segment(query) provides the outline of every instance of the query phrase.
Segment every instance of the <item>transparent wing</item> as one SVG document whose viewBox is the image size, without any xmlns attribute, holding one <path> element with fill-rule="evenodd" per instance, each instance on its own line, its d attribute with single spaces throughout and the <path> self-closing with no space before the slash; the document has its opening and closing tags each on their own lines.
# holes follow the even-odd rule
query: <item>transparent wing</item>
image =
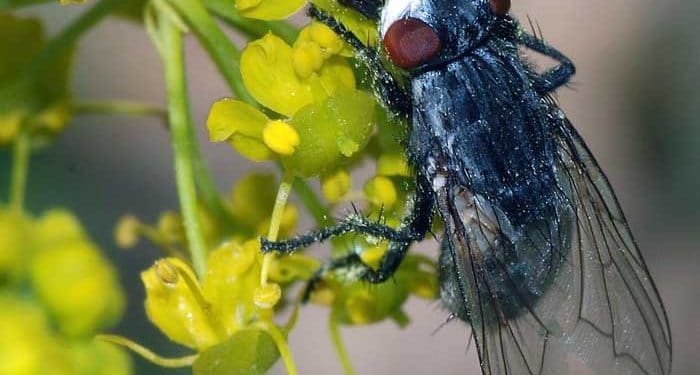
<svg viewBox="0 0 700 375">
<path fill-rule="evenodd" d="M 668 321 L 659 296 L 609 183 L 576 131 L 564 118 L 558 136 L 558 191 L 556 208 L 547 219 L 524 228 L 512 228 L 503 213 L 483 199 L 457 187 L 448 187 L 439 203 L 445 222 L 448 246 L 461 296 L 471 324 L 484 374 L 669 374 L 671 366 L 671 341 Z"/>
</svg>

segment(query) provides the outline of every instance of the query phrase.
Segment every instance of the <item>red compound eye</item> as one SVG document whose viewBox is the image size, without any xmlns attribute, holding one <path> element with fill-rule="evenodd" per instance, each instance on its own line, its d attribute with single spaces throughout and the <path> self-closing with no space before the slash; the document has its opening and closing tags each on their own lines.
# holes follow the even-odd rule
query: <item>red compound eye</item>
<svg viewBox="0 0 700 375">
<path fill-rule="evenodd" d="M 509 0 L 490 0 L 490 4 L 493 12 L 496 15 L 500 17 L 506 16 L 510 9 L 511 5 L 511 1 Z"/>
<path fill-rule="evenodd" d="M 396 21 L 392 24 L 387 31 L 384 37 L 384 46 L 392 62 L 401 68 L 408 69 L 416 67 L 430 60 L 441 51 L 442 43 L 437 33 L 427 24 L 419 19 L 411 18 L 407 18 Z"/>
</svg>

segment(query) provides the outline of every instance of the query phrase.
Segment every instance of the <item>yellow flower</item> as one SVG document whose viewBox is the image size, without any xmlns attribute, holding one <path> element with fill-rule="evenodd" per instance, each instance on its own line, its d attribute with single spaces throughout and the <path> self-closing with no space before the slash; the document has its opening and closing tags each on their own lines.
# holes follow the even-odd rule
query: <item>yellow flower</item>
<svg viewBox="0 0 700 375">
<path fill-rule="evenodd" d="M 0 17 L 0 86 L 0 146 L 11 143 L 23 127 L 30 131 L 36 144 L 47 138 L 51 138 L 64 128 L 72 116 L 69 106 L 68 77 L 71 53 L 58 55 L 46 65 L 45 69 L 29 73 L 28 67 L 30 67 L 46 45 L 45 36 L 41 23 L 35 18 L 21 18 L 9 13 L 2 13 Z"/>
<path fill-rule="evenodd" d="M 147 297 L 145 303 L 146 311 L 149 318 L 170 340 L 191 348 L 205 349 L 214 345 L 220 341 L 210 318 L 208 304 L 204 303 L 202 295 L 193 272 L 185 263 L 175 258 L 170 258 L 159 261 L 140 275 L 146 289 Z"/>
<path fill-rule="evenodd" d="M 283 19 L 288 17 L 299 10 L 306 4 L 306 0 L 236 0 L 236 7 L 240 15 L 245 17 L 266 20 L 270 20 Z"/>
<path fill-rule="evenodd" d="M 345 196 L 349 191 L 351 187 L 351 180 L 348 171 L 344 169 L 339 169 L 321 177 L 321 190 L 324 197 L 332 203 L 337 202 Z"/>
<path fill-rule="evenodd" d="M 368 200 L 376 206 L 388 209 L 393 208 L 396 203 L 398 198 L 398 194 L 395 186 L 391 179 L 383 176 L 377 176 L 369 181 L 365 186 L 365 193 L 368 198 Z"/>
<path fill-rule="evenodd" d="M 0 209 L 0 283 L 5 282 L 14 282 L 20 279 L 25 269 L 26 254 L 31 250 L 31 244 L 26 240 L 30 238 L 30 224 L 27 219 L 20 215 L 11 211 L 4 211 Z"/>
<path fill-rule="evenodd" d="M 217 142 L 228 142 L 243 155 L 254 161 L 279 159 L 288 171 L 306 177 L 317 175 L 333 170 L 356 154 L 366 145 L 373 131 L 375 122 L 375 102 L 371 96 L 356 89 L 356 80 L 348 59 L 339 55 L 343 49 L 344 43 L 326 26 L 319 23 L 312 23 L 301 31 L 295 44 L 291 47 L 281 39 L 271 34 L 250 43 L 243 52 L 241 59 L 241 68 L 244 84 L 257 102 L 280 115 L 272 118 L 254 107 L 236 100 L 224 99 L 217 102 L 212 106 L 207 123 L 210 140 Z"/>
<path fill-rule="evenodd" d="M 102 256 L 97 248 L 86 240 L 64 242 L 47 248 L 38 249 L 32 261 L 31 274 L 34 287 L 38 295 L 57 321 L 62 332 L 70 336 L 81 336 L 92 335 L 95 331 L 112 325 L 121 317 L 125 303 L 125 298 L 117 279 L 116 272 Z"/>
<path fill-rule="evenodd" d="M 39 374 L 44 360 L 44 348 L 50 341 L 50 336 L 46 320 L 39 308 L 18 299 L 2 294 L 0 298 L 0 374 Z"/>
</svg>

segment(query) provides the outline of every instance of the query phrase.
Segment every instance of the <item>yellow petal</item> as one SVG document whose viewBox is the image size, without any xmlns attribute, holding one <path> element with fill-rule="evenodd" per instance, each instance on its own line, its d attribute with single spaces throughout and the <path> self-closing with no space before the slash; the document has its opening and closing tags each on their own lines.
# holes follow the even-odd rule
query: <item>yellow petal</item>
<svg viewBox="0 0 700 375">
<path fill-rule="evenodd" d="M 336 57 L 331 58 L 324 63 L 319 73 L 320 79 L 324 88 L 329 94 L 333 94 L 341 87 L 348 89 L 354 89 L 356 86 L 356 82 L 353 70 L 346 58 Z"/>
<path fill-rule="evenodd" d="M 344 41 L 325 24 L 318 22 L 312 22 L 308 27 L 312 40 L 316 42 L 321 48 L 325 56 L 329 57 L 339 53 L 343 49 L 345 45 Z"/>
<path fill-rule="evenodd" d="M 240 134 L 236 134 L 229 141 L 230 145 L 236 149 L 241 154 L 250 160 L 259 162 L 263 161 L 272 160 L 275 156 L 273 152 L 265 145 L 261 138 L 251 137 Z"/>
<path fill-rule="evenodd" d="M 349 173 L 344 169 L 339 169 L 329 174 L 325 175 L 321 177 L 321 186 L 324 197 L 331 202 L 336 202 L 343 198 L 348 192 L 351 186 L 351 181 Z"/>
<path fill-rule="evenodd" d="M 253 292 L 259 284 L 261 264 L 259 260 L 259 240 L 252 240 L 243 244 L 236 242 L 228 242 L 219 247 L 209 255 L 207 266 L 207 272 L 204 279 L 202 291 L 206 300 L 211 302 L 211 311 L 218 327 L 226 336 L 230 336 L 238 330 L 251 323 L 256 311 L 253 301 Z"/>
<path fill-rule="evenodd" d="M 377 176 L 368 182 L 365 186 L 365 193 L 369 201 L 378 206 L 382 206 L 387 209 L 392 208 L 397 201 L 398 195 L 396 188 L 392 180 L 387 177 L 381 176 Z"/>
<path fill-rule="evenodd" d="M 224 98 L 214 103 L 210 111 L 207 121 L 207 125 L 210 141 L 215 142 L 225 141 L 231 138 L 234 134 L 239 133 L 251 137 L 261 138 L 264 125 L 269 121 L 264 114 L 254 107 L 244 102 L 228 98 Z"/>
<path fill-rule="evenodd" d="M 309 41 L 302 43 L 295 43 L 292 56 L 294 70 L 299 77 L 304 79 L 308 78 L 322 67 L 324 60 L 323 53 L 319 44 L 311 41 Z"/>
<path fill-rule="evenodd" d="M 201 351 L 218 343 L 219 339 L 214 330 L 207 312 L 208 307 L 202 297 L 197 285 L 189 285 L 185 277 L 196 281 L 193 271 L 184 263 L 175 257 L 160 261 L 140 275 L 146 289 L 146 297 L 145 306 L 148 317 L 168 338 L 175 342 Z"/>
<path fill-rule="evenodd" d="M 236 0 L 236 6 L 239 12 L 239 14 L 245 17 L 264 20 L 272 20 L 283 19 L 288 17 L 299 10 L 306 4 L 306 0 Z"/>
<path fill-rule="evenodd" d="M 313 99 L 309 86 L 301 82 L 294 69 L 292 59 L 292 48 L 280 38 L 269 34 L 264 37 L 249 44 L 243 52 L 241 59 L 241 70 L 245 86 L 254 98 L 263 105 L 283 115 L 291 116 L 304 106 L 311 103 Z"/>
</svg>

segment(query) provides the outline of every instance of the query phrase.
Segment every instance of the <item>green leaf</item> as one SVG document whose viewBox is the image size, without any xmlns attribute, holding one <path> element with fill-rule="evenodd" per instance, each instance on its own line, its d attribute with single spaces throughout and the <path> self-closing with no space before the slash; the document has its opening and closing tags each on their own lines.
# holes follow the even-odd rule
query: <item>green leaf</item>
<svg viewBox="0 0 700 375">
<path fill-rule="evenodd" d="M 246 329 L 238 332 L 228 340 L 201 353 L 193 366 L 193 374 L 198 375 L 263 375 L 279 359 L 279 353 L 273 340 L 266 332 L 256 329 Z"/>
</svg>

